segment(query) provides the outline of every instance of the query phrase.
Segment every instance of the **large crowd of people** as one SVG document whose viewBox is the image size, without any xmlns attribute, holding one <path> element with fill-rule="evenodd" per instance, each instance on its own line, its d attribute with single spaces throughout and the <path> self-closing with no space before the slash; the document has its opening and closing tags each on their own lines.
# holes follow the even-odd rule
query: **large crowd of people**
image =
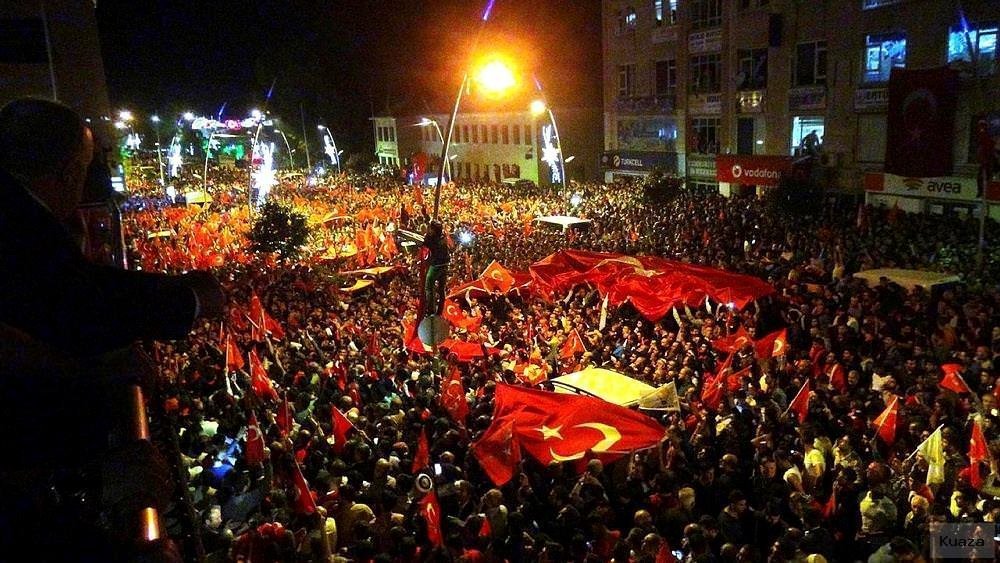
<svg viewBox="0 0 1000 563">
<path fill-rule="evenodd" d="M 311 185 L 301 179 L 285 181 L 270 195 L 308 216 L 313 236 L 297 257 L 261 256 L 251 252 L 244 179 L 218 177 L 207 206 L 170 205 L 153 190 L 126 203 L 125 223 L 132 267 L 158 271 L 215 270 L 227 292 L 231 311 L 225 322 L 199 325 L 185 340 L 147 345 L 160 370 L 158 395 L 164 414 L 178 430 L 186 499 L 197 513 L 196 541 L 209 561 L 546 561 L 687 562 L 910 561 L 928 557 L 935 522 L 994 522 L 1000 511 L 994 443 L 1000 429 L 995 361 L 1000 353 L 1000 306 L 996 280 L 973 265 L 975 226 L 957 218 L 930 217 L 830 203 L 811 217 L 782 212 L 761 199 L 685 191 L 651 202 L 635 184 L 577 184 L 569 191 L 464 182 L 443 188 L 440 219 L 452 243 L 449 288 L 474 279 L 494 260 L 515 272 L 560 249 L 571 248 L 670 258 L 758 276 L 776 288 L 774 294 L 737 311 L 721 303 L 678 309 L 653 323 L 626 304 L 602 316 L 602 297 L 586 285 L 557 300 L 517 291 L 454 298 L 474 323 L 451 329 L 453 338 L 487 345 L 498 352 L 462 362 L 445 351 L 414 345 L 412 330 L 423 289 L 414 253 L 401 243 L 400 231 L 425 232 L 434 193 L 382 178 L 344 175 Z M 491 423 L 494 388 L 502 383 L 550 388 L 548 381 L 522 378 L 516 366 L 531 361 L 552 377 L 591 366 L 608 368 L 656 386 L 675 383 L 681 410 L 648 411 L 665 429 L 660 445 L 613 461 L 544 465 L 525 455 L 510 482 L 497 487 L 469 449 Z M 743 330 L 756 339 L 785 328 L 788 344 L 778 357 L 757 357 L 752 346 L 737 349 L 727 363 L 750 372 L 717 403 L 706 400 L 705 386 L 728 360 L 716 341 Z M 904 288 L 886 279 L 871 286 L 851 274 L 874 267 L 948 269 L 966 281 L 941 288 Z M 468 417 L 456 417 L 442 404 L 442 381 L 458 371 L 466 397 Z M 559 214 L 591 219 L 588 229 L 548 229 L 533 218 Z M 945 460 L 942 480 L 927 453 L 912 454 L 939 429 Z M 440 504 L 440 542 L 420 512 L 420 503 L 432 489 Z M 374 266 L 394 266 L 370 275 L 374 283 L 353 292 L 343 272 Z M 990 453 L 970 467 L 969 444 L 975 427 L 983 431 Z M 586 351 L 566 359 L 558 350 L 574 330 L 583 336 Z M 802 417 L 788 406 L 807 381 L 810 399 Z M 952 363 L 965 388 L 939 384 Z M 262 435 L 267 448 L 259 461 L 250 443 Z M 417 463 L 422 435 L 427 439 L 428 462 Z M 897 405 L 891 422 L 879 415 Z"/>
</svg>

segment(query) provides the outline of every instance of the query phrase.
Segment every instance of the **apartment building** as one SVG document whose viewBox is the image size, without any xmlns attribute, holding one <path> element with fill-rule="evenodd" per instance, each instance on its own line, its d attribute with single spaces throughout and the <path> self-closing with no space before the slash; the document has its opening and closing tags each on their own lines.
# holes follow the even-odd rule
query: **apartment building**
<svg viewBox="0 0 1000 563">
<path fill-rule="evenodd" d="M 853 192 L 870 191 L 869 198 L 914 211 L 970 212 L 976 207 L 977 127 L 983 121 L 995 143 L 1000 139 L 1000 61 L 996 60 L 1000 5 L 994 0 L 610 0 L 603 0 L 604 152 L 602 161 L 605 178 L 647 174 L 656 167 L 685 179 L 688 184 L 720 189 L 724 193 L 773 185 L 805 156 L 821 169 L 815 176 L 832 189 Z M 884 173 L 889 112 L 889 79 L 893 69 L 928 69 L 948 65 L 958 77 L 950 172 L 945 177 L 914 179 Z M 1000 200 L 1000 186 L 992 185 L 987 194 Z M 949 190 L 935 189 L 944 183 Z"/>
</svg>

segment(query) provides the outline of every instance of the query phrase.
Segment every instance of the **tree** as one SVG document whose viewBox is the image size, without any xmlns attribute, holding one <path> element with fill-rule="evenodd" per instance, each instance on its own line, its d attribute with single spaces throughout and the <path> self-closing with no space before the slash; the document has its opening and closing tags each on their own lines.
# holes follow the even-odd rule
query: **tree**
<svg viewBox="0 0 1000 563">
<path fill-rule="evenodd" d="M 261 207 L 250 233 L 251 248 L 254 252 L 267 253 L 277 253 L 281 258 L 289 259 L 297 256 L 307 241 L 310 233 L 306 215 L 296 211 L 289 205 L 279 203 L 273 200 L 268 200 Z"/>
</svg>

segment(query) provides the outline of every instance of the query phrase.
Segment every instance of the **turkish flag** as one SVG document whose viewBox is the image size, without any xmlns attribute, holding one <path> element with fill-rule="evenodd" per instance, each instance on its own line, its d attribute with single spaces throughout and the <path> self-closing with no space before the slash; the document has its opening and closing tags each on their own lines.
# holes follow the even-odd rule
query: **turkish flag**
<svg viewBox="0 0 1000 563">
<path fill-rule="evenodd" d="M 271 380 L 253 349 L 249 353 L 249 360 L 251 376 L 251 386 L 256 395 L 261 399 L 269 398 L 275 401 L 280 400 Z"/>
<path fill-rule="evenodd" d="M 266 335 L 271 335 L 278 339 L 284 339 L 285 333 L 280 323 L 271 317 L 265 310 L 259 297 L 252 291 L 249 306 L 248 317 L 251 323 L 251 338 L 255 341 L 263 341 Z"/>
<path fill-rule="evenodd" d="M 978 420 L 974 420 L 970 438 L 970 444 L 968 454 L 970 462 L 970 480 L 973 487 L 979 491 L 982 485 L 979 463 L 988 462 L 990 457 L 986 440 Z"/>
<path fill-rule="evenodd" d="M 898 397 L 893 397 L 893 400 L 873 422 L 876 427 L 877 434 L 886 444 L 891 446 L 894 442 L 898 417 Z"/>
<path fill-rule="evenodd" d="M 295 490 L 294 503 L 295 512 L 308 515 L 316 512 L 316 503 L 312 492 L 302 473 L 300 466 L 294 461 L 293 480 Z"/>
<path fill-rule="evenodd" d="M 332 447 L 335 453 L 342 453 L 347 440 L 349 432 L 356 429 L 351 422 L 338 408 L 332 406 L 331 417 L 332 432 L 334 439 L 334 443 Z"/>
<path fill-rule="evenodd" d="M 246 447 L 245 451 L 246 461 L 248 465 L 259 465 L 263 464 L 265 460 L 264 443 L 258 421 L 254 413 L 251 411 L 248 418 L 246 438 Z"/>
<path fill-rule="evenodd" d="M 829 519 L 833 517 L 836 513 L 837 504 L 836 493 L 835 489 L 828 498 L 827 502 L 824 505 L 822 511 L 822 515 L 824 519 Z"/>
<path fill-rule="evenodd" d="M 787 348 L 787 329 L 781 329 L 765 336 L 754 343 L 755 353 L 758 358 L 762 359 L 780 356 L 785 356 Z"/>
<path fill-rule="evenodd" d="M 609 461 L 633 451 L 655 446 L 663 436 L 664 430 L 656 421 L 645 415 L 594 397 L 556 393 L 503 384 L 496 386 L 494 424 L 511 417 L 515 423 L 515 432 L 518 442 L 530 455 L 544 464 L 581 459 L 591 451 Z"/>
<path fill-rule="evenodd" d="M 722 352 L 732 353 L 741 351 L 745 345 L 754 343 L 752 338 L 742 325 L 736 332 L 728 336 L 719 338 L 712 341 L 713 348 Z"/>
<path fill-rule="evenodd" d="M 494 419 L 491 425 L 471 447 L 472 452 L 485 472 L 497 487 L 507 483 L 513 476 L 515 470 L 521 462 L 521 451 L 515 432 L 515 420 L 511 415 L 505 418 Z"/>
<path fill-rule="evenodd" d="M 430 457 L 428 440 L 427 438 L 425 429 L 421 429 L 411 468 L 411 472 L 416 473 L 420 470 L 430 465 Z"/>
<path fill-rule="evenodd" d="M 847 389 L 847 386 L 844 367 L 840 363 L 836 362 L 829 366 L 826 372 L 828 376 L 831 386 L 841 393 L 845 393 Z"/>
<path fill-rule="evenodd" d="M 808 413 L 810 394 L 810 383 L 807 379 L 801 388 L 789 405 L 788 411 L 795 412 L 798 416 L 799 423 L 804 423 L 807 417 Z"/>
<path fill-rule="evenodd" d="M 468 342 L 454 339 L 447 339 L 439 344 L 440 348 L 445 349 L 456 356 L 458 361 L 467 363 L 477 358 L 484 356 L 483 346 L 479 343 Z"/>
<path fill-rule="evenodd" d="M 885 172 L 907 177 L 931 177 L 950 176 L 953 166 L 953 132 L 959 85 L 958 74 L 955 70 L 944 66 L 936 68 L 916 69 L 892 68 L 888 89 L 888 122 L 886 137 Z"/>
<path fill-rule="evenodd" d="M 432 349 L 423 344 L 417 333 L 417 329 L 415 324 L 410 324 L 405 327 L 404 332 L 404 336 L 405 346 L 408 351 L 420 355 L 430 352 Z"/>
<path fill-rule="evenodd" d="M 960 364 L 951 363 L 949 364 L 944 364 L 940 367 L 944 373 L 944 377 L 940 380 L 939 385 L 941 388 L 950 390 L 958 394 L 967 393 L 972 392 L 959 373 L 963 369 Z"/>
<path fill-rule="evenodd" d="M 398 252 L 398 248 L 396 244 L 394 236 L 390 234 L 386 234 L 385 239 L 381 247 L 381 251 L 384 256 L 388 259 L 392 259 Z"/>
<path fill-rule="evenodd" d="M 729 392 L 734 392 L 740 389 L 745 379 L 751 376 L 751 370 L 752 366 L 748 366 L 740 371 L 726 375 L 726 386 Z"/>
<path fill-rule="evenodd" d="M 461 379 L 458 369 L 453 369 L 446 378 L 442 379 L 440 395 L 442 404 L 454 420 L 459 424 L 464 426 L 468 415 L 469 409 Z"/>
<path fill-rule="evenodd" d="M 369 357 L 376 357 L 381 355 L 381 347 L 380 347 L 377 333 L 373 330 L 370 336 L 365 350 Z"/>
<path fill-rule="evenodd" d="M 582 339 L 577 329 L 574 329 L 569 335 L 560 348 L 560 359 L 569 359 L 574 357 L 578 353 L 585 353 L 587 352 Z"/>
<path fill-rule="evenodd" d="M 484 286 L 488 291 L 502 293 L 507 293 L 512 288 L 515 281 L 510 271 L 494 260 L 487 267 L 480 276 Z"/>
<path fill-rule="evenodd" d="M 442 316 L 454 326 L 470 332 L 477 331 L 482 321 L 482 317 L 474 317 L 467 315 L 457 302 L 450 299 L 445 299 L 443 314 Z"/>
<path fill-rule="evenodd" d="M 426 494 L 420 502 L 420 513 L 426 522 L 428 539 L 433 546 L 437 547 L 444 547 L 443 539 L 440 520 L 441 510 L 435 491 L 432 490 Z"/>
<path fill-rule="evenodd" d="M 292 416 L 290 407 L 287 396 L 287 391 L 283 395 L 282 401 L 276 416 L 276 423 L 281 433 L 282 437 L 287 437 L 292 428 Z"/>
<path fill-rule="evenodd" d="M 227 369 L 235 370 L 239 370 L 243 368 L 245 364 L 240 351 L 230 334 L 227 334 L 225 338 L 225 359 Z"/>
<path fill-rule="evenodd" d="M 423 189 L 421 185 L 415 183 L 414 188 L 414 202 L 422 207 L 425 207 L 425 203 L 423 195 Z M 422 180 L 423 174 L 423 168 L 418 168 L 415 161 L 414 166 L 414 181 L 419 182 Z"/>
<path fill-rule="evenodd" d="M 706 379 L 702 389 L 700 398 L 705 407 L 713 411 L 718 411 L 721 407 L 726 378 L 722 375 L 713 377 L 711 380 Z"/>
</svg>

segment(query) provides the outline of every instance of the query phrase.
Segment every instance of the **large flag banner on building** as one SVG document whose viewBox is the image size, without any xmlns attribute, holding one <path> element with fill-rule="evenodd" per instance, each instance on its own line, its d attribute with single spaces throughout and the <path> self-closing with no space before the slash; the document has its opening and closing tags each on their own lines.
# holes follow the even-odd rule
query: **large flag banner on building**
<svg viewBox="0 0 1000 563">
<path fill-rule="evenodd" d="M 947 67 L 914 69 L 892 68 L 889 84 L 889 100 L 885 163 L 884 172 L 909 177 L 927 177 L 950 176 L 953 166 L 953 136 L 958 84 L 958 75 L 956 71 Z"/>
</svg>

